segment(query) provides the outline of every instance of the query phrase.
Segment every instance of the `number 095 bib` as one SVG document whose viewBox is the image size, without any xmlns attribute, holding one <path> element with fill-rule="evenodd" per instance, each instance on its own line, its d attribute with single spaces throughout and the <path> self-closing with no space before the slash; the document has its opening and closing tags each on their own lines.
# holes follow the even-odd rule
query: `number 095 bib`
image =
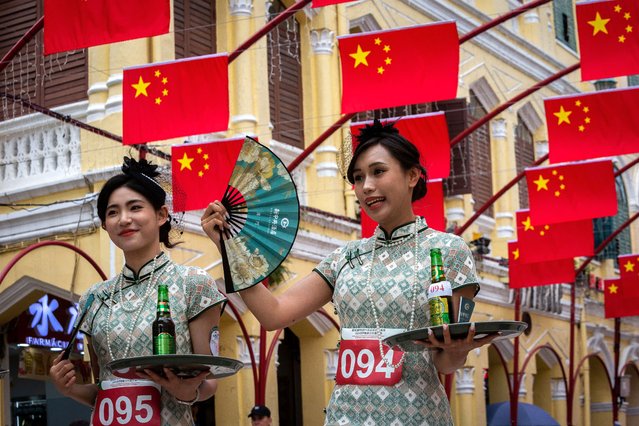
<svg viewBox="0 0 639 426">
<path fill-rule="evenodd" d="M 403 353 L 383 345 L 384 356 L 380 355 L 379 342 L 376 329 L 350 329 L 346 328 L 341 331 L 342 336 L 339 348 L 336 382 L 339 385 L 349 384 L 362 385 L 375 385 L 392 386 L 400 381 L 402 374 L 402 365 L 394 369 L 388 365 L 397 365 Z M 383 338 L 405 330 L 399 329 L 384 329 Z"/>
<path fill-rule="evenodd" d="M 117 426 L 121 425 L 136 426 L 160 426 L 161 397 L 159 385 L 147 380 L 133 380 L 117 379 L 101 382 L 94 408 L 91 425 L 96 426 Z"/>
</svg>

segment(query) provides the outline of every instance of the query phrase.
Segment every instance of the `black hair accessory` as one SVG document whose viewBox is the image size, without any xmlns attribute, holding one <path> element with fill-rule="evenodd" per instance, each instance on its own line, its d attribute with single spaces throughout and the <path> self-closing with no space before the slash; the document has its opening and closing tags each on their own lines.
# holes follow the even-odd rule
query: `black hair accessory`
<svg viewBox="0 0 639 426">
<path fill-rule="evenodd" d="M 384 136 L 399 135 L 399 130 L 394 127 L 395 121 L 388 121 L 384 124 L 378 119 L 374 119 L 373 124 L 368 124 L 364 126 L 356 137 L 359 143 L 362 143 L 369 140 L 374 138 L 378 138 Z"/>
<path fill-rule="evenodd" d="M 122 172 L 130 176 L 140 175 L 141 174 L 151 178 L 158 176 L 160 174 L 157 170 L 158 166 L 150 163 L 145 159 L 141 159 L 139 162 L 132 158 L 125 156 L 122 167 Z"/>
</svg>

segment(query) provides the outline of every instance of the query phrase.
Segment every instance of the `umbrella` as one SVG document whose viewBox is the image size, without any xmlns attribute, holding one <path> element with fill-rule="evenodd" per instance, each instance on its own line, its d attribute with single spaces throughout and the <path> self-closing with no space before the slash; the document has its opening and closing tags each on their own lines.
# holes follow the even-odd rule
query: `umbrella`
<svg viewBox="0 0 639 426">
<path fill-rule="evenodd" d="M 517 424 L 520 426 L 561 426 L 551 415 L 541 408 L 535 405 L 527 403 L 519 402 L 518 409 Z M 503 402 L 491 404 L 487 406 L 487 426 L 511 426 L 510 405 L 510 401 Z"/>
</svg>

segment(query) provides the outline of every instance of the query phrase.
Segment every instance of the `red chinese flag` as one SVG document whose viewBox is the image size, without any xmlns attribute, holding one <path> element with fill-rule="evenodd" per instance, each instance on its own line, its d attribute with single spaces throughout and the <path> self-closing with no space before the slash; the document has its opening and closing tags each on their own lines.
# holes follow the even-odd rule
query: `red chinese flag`
<svg viewBox="0 0 639 426">
<path fill-rule="evenodd" d="M 624 285 L 624 294 L 633 297 L 639 297 L 639 254 L 630 254 L 626 255 L 618 256 L 618 261 L 620 272 L 620 278 Z"/>
<path fill-rule="evenodd" d="M 457 93 L 459 60 L 459 42 L 455 22 L 444 22 L 390 30 L 377 31 L 338 37 L 342 74 L 342 113 L 348 113 L 455 98 Z"/>
<path fill-rule="evenodd" d="M 413 202 L 413 209 L 415 214 L 424 217 L 429 227 L 439 231 L 445 231 L 446 221 L 444 214 L 443 184 L 441 179 L 429 180 L 427 186 L 427 192 L 426 196 L 417 201 Z M 372 236 L 377 225 L 365 212 L 364 209 L 361 209 L 360 217 L 362 230 L 362 238 L 366 238 Z"/>
<path fill-rule="evenodd" d="M 626 285 L 622 279 L 608 279 L 604 281 L 604 300 L 605 318 L 616 318 L 630 316 L 635 316 L 639 315 L 639 297 L 627 294 L 626 289 Z"/>
<path fill-rule="evenodd" d="M 124 69 L 123 86 L 123 143 L 127 145 L 167 139 L 176 137 L 222 131 L 228 129 L 229 109 L 228 80 L 228 56 L 224 54 L 217 54 L 129 68 Z"/>
<path fill-rule="evenodd" d="M 595 92 L 587 94 L 573 95 L 548 99 L 544 101 L 549 141 L 549 158 L 551 163 L 566 162 L 639 152 L 639 129 L 636 125 L 639 120 L 639 88 Z"/>
<path fill-rule="evenodd" d="M 613 165 L 610 160 L 600 160 L 561 165 L 527 168 L 526 172 L 531 220 L 534 226 L 616 215 L 617 211 L 617 201 Z"/>
<path fill-rule="evenodd" d="M 184 211 L 202 209 L 215 200 L 221 200 L 225 193 L 244 141 L 244 137 L 219 141 L 200 143 L 188 143 L 171 146 L 172 166 L 173 206 L 174 211 Z"/>
<path fill-rule="evenodd" d="M 582 80 L 591 80 L 635 74 L 639 73 L 639 2 L 635 0 L 616 0 L 612 1 L 604 1 L 584 2 L 576 4 L 576 15 L 580 52 Z"/>
<path fill-rule="evenodd" d="M 353 0 L 313 0 L 312 3 L 312 8 L 324 7 L 325 6 L 334 5 L 351 1 Z"/>
<path fill-rule="evenodd" d="M 543 262 L 549 260 L 573 258 L 580 256 L 594 256 L 594 237 L 592 220 L 587 219 L 578 221 L 557 223 L 550 225 L 532 225 L 530 214 L 530 210 L 521 210 L 516 212 L 517 230 L 517 236 L 519 244 L 521 261 L 525 263 Z"/>
<path fill-rule="evenodd" d="M 44 5 L 44 13 L 46 17 L 44 24 L 44 55 L 49 54 L 138 38 L 147 37 L 168 33 L 170 20 L 170 0 L 163 0 L 45 0 Z"/>
<path fill-rule="evenodd" d="M 403 116 L 405 117 L 382 120 L 383 123 L 389 122 L 395 122 L 394 127 L 398 129 L 401 135 L 411 142 L 418 148 L 422 162 L 427 171 L 428 178 L 433 179 L 439 179 L 448 177 L 450 173 L 450 145 L 447 125 L 444 112 L 436 112 L 438 113 Z M 372 124 L 372 121 L 365 121 L 351 124 L 351 133 L 354 135 L 358 134 L 361 128 L 368 124 Z M 353 139 L 353 149 L 355 149 L 357 143 L 355 137 Z"/>
<path fill-rule="evenodd" d="M 575 273 L 573 259 L 562 259 L 531 263 L 524 263 L 521 259 L 519 241 L 508 241 L 509 261 L 509 287 L 514 289 L 560 283 L 572 283 L 575 279 Z"/>
</svg>

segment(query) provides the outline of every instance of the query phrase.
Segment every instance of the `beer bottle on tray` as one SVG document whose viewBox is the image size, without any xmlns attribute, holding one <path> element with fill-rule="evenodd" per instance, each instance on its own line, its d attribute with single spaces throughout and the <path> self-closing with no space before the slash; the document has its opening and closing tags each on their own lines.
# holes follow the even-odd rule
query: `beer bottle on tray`
<svg viewBox="0 0 639 426">
<path fill-rule="evenodd" d="M 434 248 L 430 250 L 431 262 L 431 283 L 428 289 L 428 301 L 430 313 L 430 325 L 435 326 L 454 323 L 452 295 L 452 287 L 449 281 L 447 281 L 444 272 L 442 254 L 440 248 Z"/>
<path fill-rule="evenodd" d="M 168 285 L 164 284 L 159 284 L 158 289 L 157 315 L 155 320 L 152 325 L 153 335 L 153 354 L 158 355 L 175 354 L 175 326 L 170 313 Z"/>
</svg>

